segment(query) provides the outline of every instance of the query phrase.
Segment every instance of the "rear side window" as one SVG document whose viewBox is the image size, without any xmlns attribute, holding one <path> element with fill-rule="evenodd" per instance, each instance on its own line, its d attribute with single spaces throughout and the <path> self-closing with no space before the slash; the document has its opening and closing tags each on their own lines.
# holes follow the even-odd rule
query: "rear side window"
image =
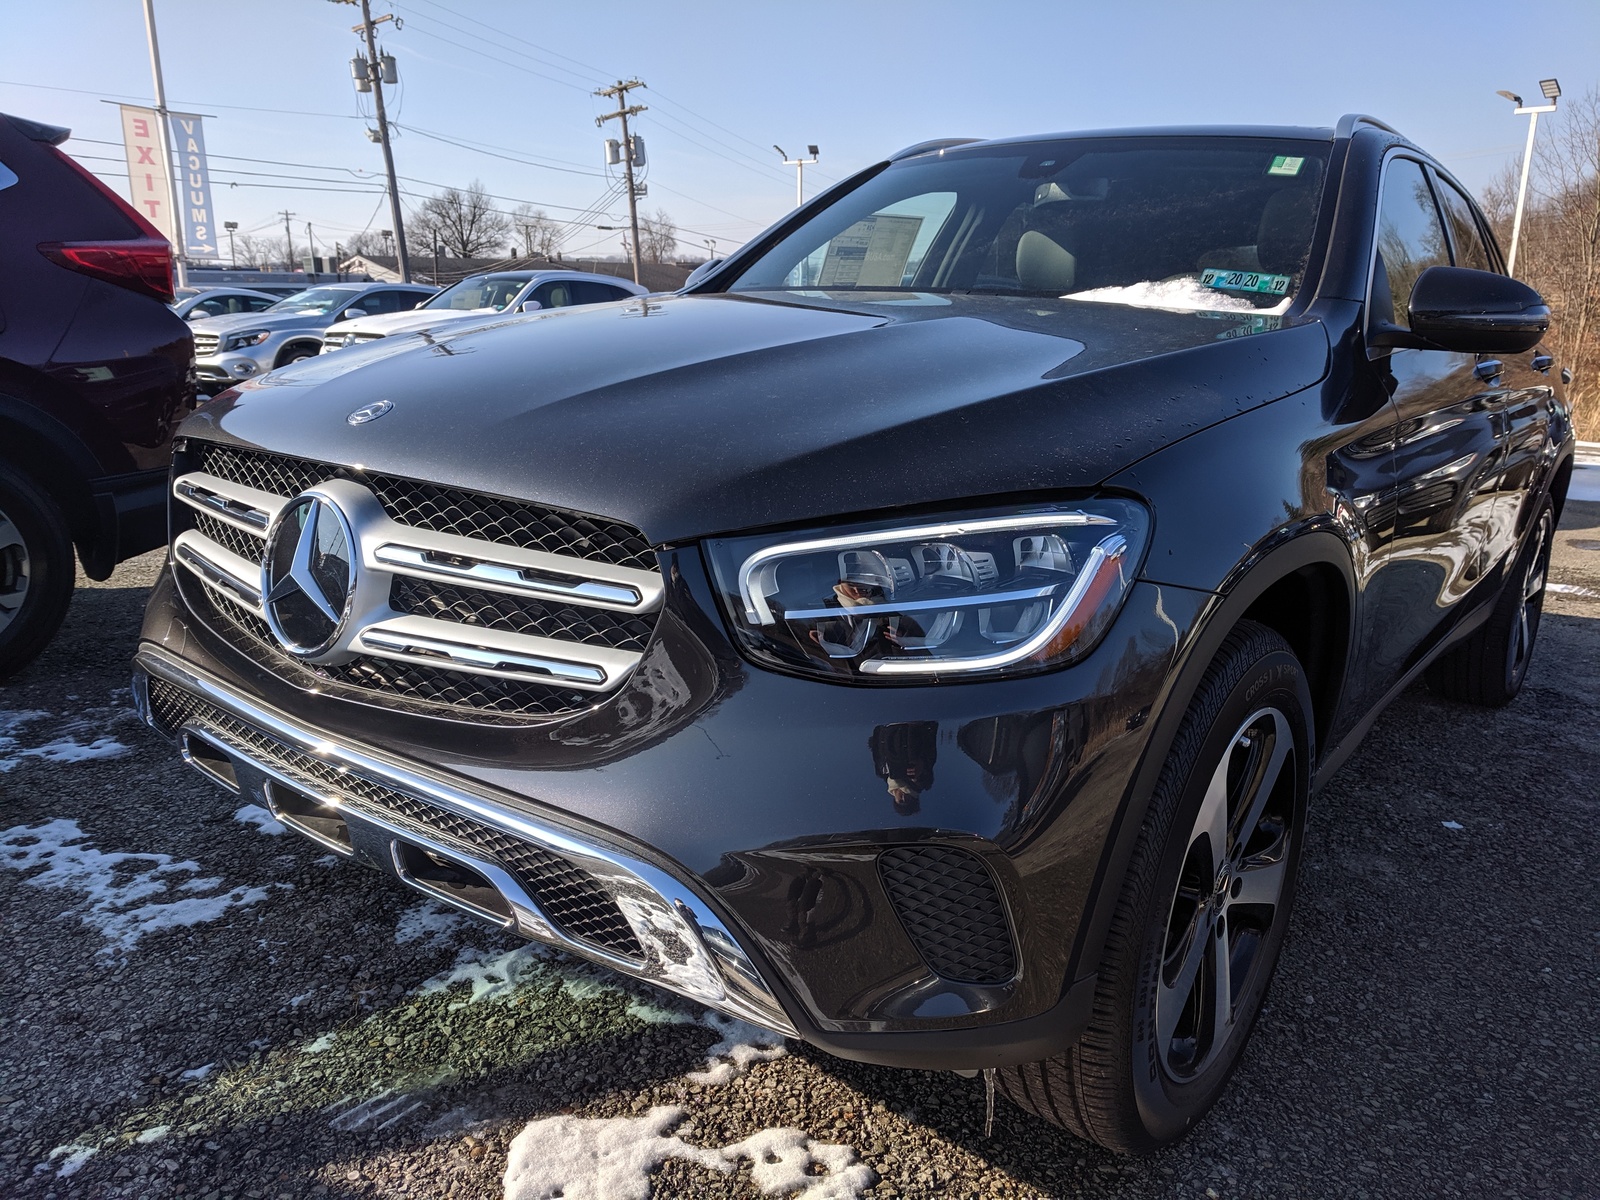
<svg viewBox="0 0 1600 1200">
<path fill-rule="evenodd" d="M 1488 271 L 1493 269 L 1469 201 L 1448 181 L 1433 175 L 1450 229 L 1455 252 L 1455 265 Z"/>
<path fill-rule="evenodd" d="M 1429 267 L 1451 264 L 1445 233 L 1433 195 L 1419 162 L 1396 157 L 1387 165 L 1379 207 L 1376 254 L 1371 294 L 1371 318 L 1409 328 L 1408 302 L 1415 280 Z"/>
<path fill-rule="evenodd" d="M 570 284 L 574 294 L 574 304 L 589 304 L 604 303 L 627 297 L 629 293 L 609 285 L 578 279 Z"/>
<path fill-rule="evenodd" d="M 387 314 L 411 308 L 421 297 L 407 293 L 389 290 L 369 293 L 361 297 L 350 306 L 362 308 L 368 315 Z"/>
</svg>

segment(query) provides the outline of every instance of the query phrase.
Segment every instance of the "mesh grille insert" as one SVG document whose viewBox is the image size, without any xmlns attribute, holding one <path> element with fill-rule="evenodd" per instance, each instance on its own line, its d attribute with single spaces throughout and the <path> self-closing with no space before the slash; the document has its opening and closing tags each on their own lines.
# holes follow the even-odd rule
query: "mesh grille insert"
<svg viewBox="0 0 1600 1200">
<path fill-rule="evenodd" d="M 956 982 L 993 985 L 1008 982 L 1016 975 L 1015 951 L 1003 903 L 988 867 L 977 855 L 955 847 L 930 845 L 892 848 L 880 854 L 878 862 L 885 888 L 913 944 L 935 974 Z"/>
<path fill-rule="evenodd" d="M 541 602 L 482 589 L 468 588 L 405 576 L 396 576 L 391 587 L 391 606 L 398 612 L 567 641 L 642 652 L 653 631 L 653 622 L 638 617 L 595 609 L 580 610 L 574 607 Z"/>
<path fill-rule="evenodd" d="M 570 937 L 636 960 L 643 957 L 642 947 L 612 897 L 583 870 L 560 855 L 482 823 L 334 765 L 255 728 L 180 687 L 152 675 L 148 690 L 152 720 L 170 738 L 190 720 L 318 792 L 335 794 L 352 807 L 455 843 L 480 857 L 492 858 L 518 879 L 545 912 Z"/>
<path fill-rule="evenodd" d="M 259 563 L 263 557 L 265 542 L 264 538 L 255 536 L 210 514 L 192 512 L 193 528 L 204 537 L 251 563 Z"/>
</svg>

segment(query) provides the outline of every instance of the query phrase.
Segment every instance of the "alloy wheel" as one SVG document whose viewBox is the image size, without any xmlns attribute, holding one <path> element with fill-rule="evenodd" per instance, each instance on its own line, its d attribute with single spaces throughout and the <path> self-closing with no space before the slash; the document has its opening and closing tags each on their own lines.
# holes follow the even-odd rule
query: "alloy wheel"
<svg viewBox="0 0 1600 1200">
<path fill-rule="evenodd" d="M 30 580 L 30 568 L 28 548 L 17 525 L 0 509 L 0 631 L 4 631 L 13 621 L 26 599 Z"/>
<path fill-rule="evenodd" d="M 1549 559 L 1548 551 L 1553 517 L 1548 508 L 1541 514 L 1530 544 L 1531 552 L 1521 580 L 1521 602 L 1515 625 L 1508 640 L 1507 657 L 1507 679 L 1518 680 L 1531 655 L 1541 613 Z"/>
<path fill-rule="evenodd" d="M 1295 738 L 1288 718 L 1278 708 L 1262 708 L 1241 724 L 1210 778 L 1193 827 L 1169 913 L 1155 1003 L 1157 1044 L 1164 1072 L 1177 1083 L 1192 1081 L 1217 1059 L 1233 1031 L 1238 1003 L 1255 981 L 1256 974 L 1272 966 L 1262 948 L 1277 918 L 1287 880 L 1295 807 Z"/>
</svg>

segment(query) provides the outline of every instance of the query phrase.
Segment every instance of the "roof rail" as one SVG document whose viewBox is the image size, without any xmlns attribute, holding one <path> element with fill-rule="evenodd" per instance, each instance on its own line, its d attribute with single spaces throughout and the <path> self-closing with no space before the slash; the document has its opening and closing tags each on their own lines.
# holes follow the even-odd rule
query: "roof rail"
<svg viewBox="0 0 1600 1200">
<path fill-rule="evenodd" d="M 888 161 L 894 162 L 911 156 L 961 145 L 973 143 L 984 139 L 972 138 L 945 138 L 921 142 L 905 148 L 890 156 Z"/>
<path fill-rule="evenodd" d="M 1370 126 L 1399 137 L 1405 137 L 1400 131 L 1387 123 L 1369 115 L 1352 113 L 1343 115 L 1338 122 L 1335 133 L 1336 139 L 1350 138 L 1358 126 Z"/>
</svg>

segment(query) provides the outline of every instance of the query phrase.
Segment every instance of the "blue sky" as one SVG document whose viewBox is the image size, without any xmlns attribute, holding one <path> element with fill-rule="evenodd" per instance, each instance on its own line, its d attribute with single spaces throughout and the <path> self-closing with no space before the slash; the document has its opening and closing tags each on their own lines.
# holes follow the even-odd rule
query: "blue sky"
<svg viewBox="0 0 1600 1200">
<path fill-rule="evenodd" d="M 1490 2 L 1188 3 L 1124 0 L 1118 3 L 772 2 L 554 4 L 508 0 L 377 0 L 373 13 L 396 12 L 406 24 L 381 39 L 399 61 L 397 168 L 413 194 L 479 178 L 505 209 L 526 200 L 573 219 L 567 253 L 618 253 L 616 235 L 589 228 L 625 218 L 626 202 L 586 215 L 607 190 L 602 149 L 594 87 L 636 75 L 649 160 L 647 211 L 664 208 L 682 228 L 682 251 L 703 253 L 706 237 L 726 251 L 781 215 L 793 202 L 794 176 L 770 146 L 820 145 L 822 162 L 807 172 L 808 192 L 913 141 L 940 136 L 996 136 L 1045 130 L 1202 122 L 1330 124 L 1343 112 L 1363 110 L 1395 124 L 1477 189 L 1519 154 L 1527 126 L 1495 89 L 1537 96 L 1539 78 L 1556 75 L 1570 97 L 1593 87 L 1600 48 L 1600 2 L 1547 0 L 1533 7 Z M 376 190 L 382 156 L 368 140 L 348 70 L 358 9 L 326 0 L 155 0 L 169 105 L 206 113 L 217 216 L 267 236 L 282 232 L 281 208 L 293 211 L 297 242 L 311 220 L 320 242 L 390 224 Z M 0 109 L 73 127 L 73 152 L 119 159 L 119 135 L 112 99 L 149 102 L 151 87 L 140 0 L 4 0 Z M 87 160 L 94 169 L 116 175 L 118 162 Z"/>
</svg>

